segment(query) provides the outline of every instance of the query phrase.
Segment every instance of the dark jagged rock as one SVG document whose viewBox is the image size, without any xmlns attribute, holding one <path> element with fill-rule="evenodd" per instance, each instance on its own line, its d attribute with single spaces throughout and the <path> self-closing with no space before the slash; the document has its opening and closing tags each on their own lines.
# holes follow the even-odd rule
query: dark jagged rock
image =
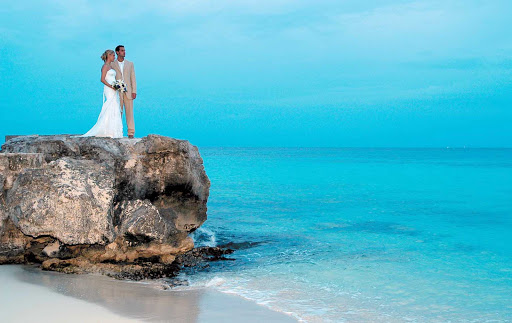
<svg viewBox="0 0 512 323">
<path fill-rule="evenodd" d="M 195 248 L 177 257 L 176 262 L 184 267 L 192 267 L 197 266 L 201 264 L 206 264 L 211 261 L 228 260 L 235 260 L 232 258 L 228 258 L 224 256 L 231 254 L 235 251 L 234 250 L 225 248 L 217 247 L 198 247 L 200 248 Z"/>
<path fill-rule="evenodd" d="M 243 250 L 253 248 L 263 244 L 264 244 L 269 242 L 261 241 L 244 241 L 242 242 L 229 242 L 221 245 L 218 247 L 225 249 Z"/>
<path fill-rule="evenodd" d="M 193 240 L 187 235 L 198 228 L 206 219 L 206 207 L 210 184 L 197 148 L 186 141 L 155 135 L 133 140 L 89 137 L 83 138 L 66 135 L 50 136 L 23 136 L 13 137 L 4 144 L 0 153 L 0 263 L 41 263 L 44 269 L 73 273 L 90 272 L 99 272 L 119 278 L 158 277 L 174 273 L 181 264 L 175 262 L 175 257 L 193 249 Z"/>
</svg>

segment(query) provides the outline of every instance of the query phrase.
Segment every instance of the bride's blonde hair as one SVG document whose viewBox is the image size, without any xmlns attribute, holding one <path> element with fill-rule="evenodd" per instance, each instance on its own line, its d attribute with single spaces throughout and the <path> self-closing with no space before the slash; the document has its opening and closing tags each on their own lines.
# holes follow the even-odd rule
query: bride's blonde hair
<svg viewBox="0 0 512 323">
<path fill-rule="evenodd" d="M 107 58 L 107 57 L 109 54 L 113 54 L 115 52 L 112 50 L 108 49 L 101 55 L 101 59 L 105 62 Z"/>
</svg>

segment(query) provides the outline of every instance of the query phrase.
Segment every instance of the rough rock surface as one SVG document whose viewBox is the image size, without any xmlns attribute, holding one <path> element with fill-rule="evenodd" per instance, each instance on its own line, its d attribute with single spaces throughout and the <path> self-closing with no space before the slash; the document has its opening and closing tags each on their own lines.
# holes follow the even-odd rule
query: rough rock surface
<svg viewBox="0 0 512 323">
<path fill-rule="evenodd" d="M 197 148 L 186 141 L 155 135 L 150 135 L 141 139 L 82 138 L 65 135 L 50 136 L 22 136 L 11 138 L 3 145 L 0 154 L 0 263 L 41 263 L 44 269 L 68 272 L 99 272 L 117 277 L 151 277 L 169 275 L 179 266 L 176 257 L 192 249 L 194 244 L 188 234 L 198 228 L 206 219 L 206 207 L 210 184 Z"/>
<path fill-rule="evenodd" d="M 66 244 L 100 244 L 114 240 L 114 233 L 111 213 L 112 203 L 115 193 L 114 182 L 115 178 L 113 168 L 106 163 L 102 164 L 88 160 L 80 160 L 64 157 L 39 168 L 27 169 L 20 174 L 7 194 L 7 211 L 15 225 L 26 235 L 34 237 L 45 236 L 51 236 Z"/>
</svg>

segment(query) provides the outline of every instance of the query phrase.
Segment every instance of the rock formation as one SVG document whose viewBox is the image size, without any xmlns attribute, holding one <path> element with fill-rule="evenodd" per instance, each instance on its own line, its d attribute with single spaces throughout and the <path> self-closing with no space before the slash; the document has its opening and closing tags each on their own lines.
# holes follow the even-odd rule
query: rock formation
<svg viewBox="0 0 512 323">
<path fill-rule="evenodd" d="M 206 219 L 206 207 L 210 184 L 197 148 L 186 141 L 155 135 L 150 135 L 141 139 L 116 139 L 91 137 L 83 138 L 66 135 L 50 136 L 21 136 L 12 138 L 3 145 L 0 154 L 0 263 L 41 263 L 44 269 L 74 273 L 87 272 L 98 272 L 117 277 L 139 278 L 164 276 L 176 271 L 176 257 L 192 249 L 194 244 L 188 234 L 198 228 Z"/>
</svg>

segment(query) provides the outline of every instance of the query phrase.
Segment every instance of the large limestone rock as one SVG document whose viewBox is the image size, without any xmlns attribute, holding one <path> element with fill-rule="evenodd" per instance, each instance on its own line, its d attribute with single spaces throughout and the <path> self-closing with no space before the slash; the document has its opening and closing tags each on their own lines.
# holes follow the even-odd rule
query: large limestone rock
<svg viewBox="0 0 512 323">
<path fill-rule="evenodd" d="M 17 262 L 42 262 L 47 269 L 66 268 L 67 272 L 96 271 L 103 272 L 112 271 L 116 263 L 123 266 L 142 261 L 159 262 L 170 265 L 176 256 L 194 247 L 188 234 L 198 228 L 206 219 L 206 207 L 210 184 L 197 148 L 186 141 L 153 135 L 140 139 L 82 138 L 65 135 L 51 136 L 21 136 L 12 138 L 3 145 L 0 154 L 0 263 Z"/>
<path fill-rule="evenodd" d="M 64 157 L 39 168 L 27 169 L 20 174 L 7 194 L 7 210 L 13 222 L 25 235 L 33 237 L 46 236 L 51 236 L 66 244 L 103 244 L 113 241 L 114 235 L 111 210 L 115 192 L 114 184 L 115 178 L 112 166 L 107 163 L 102 164 L 88 160 L 80 160 Z"/>
</svg>

